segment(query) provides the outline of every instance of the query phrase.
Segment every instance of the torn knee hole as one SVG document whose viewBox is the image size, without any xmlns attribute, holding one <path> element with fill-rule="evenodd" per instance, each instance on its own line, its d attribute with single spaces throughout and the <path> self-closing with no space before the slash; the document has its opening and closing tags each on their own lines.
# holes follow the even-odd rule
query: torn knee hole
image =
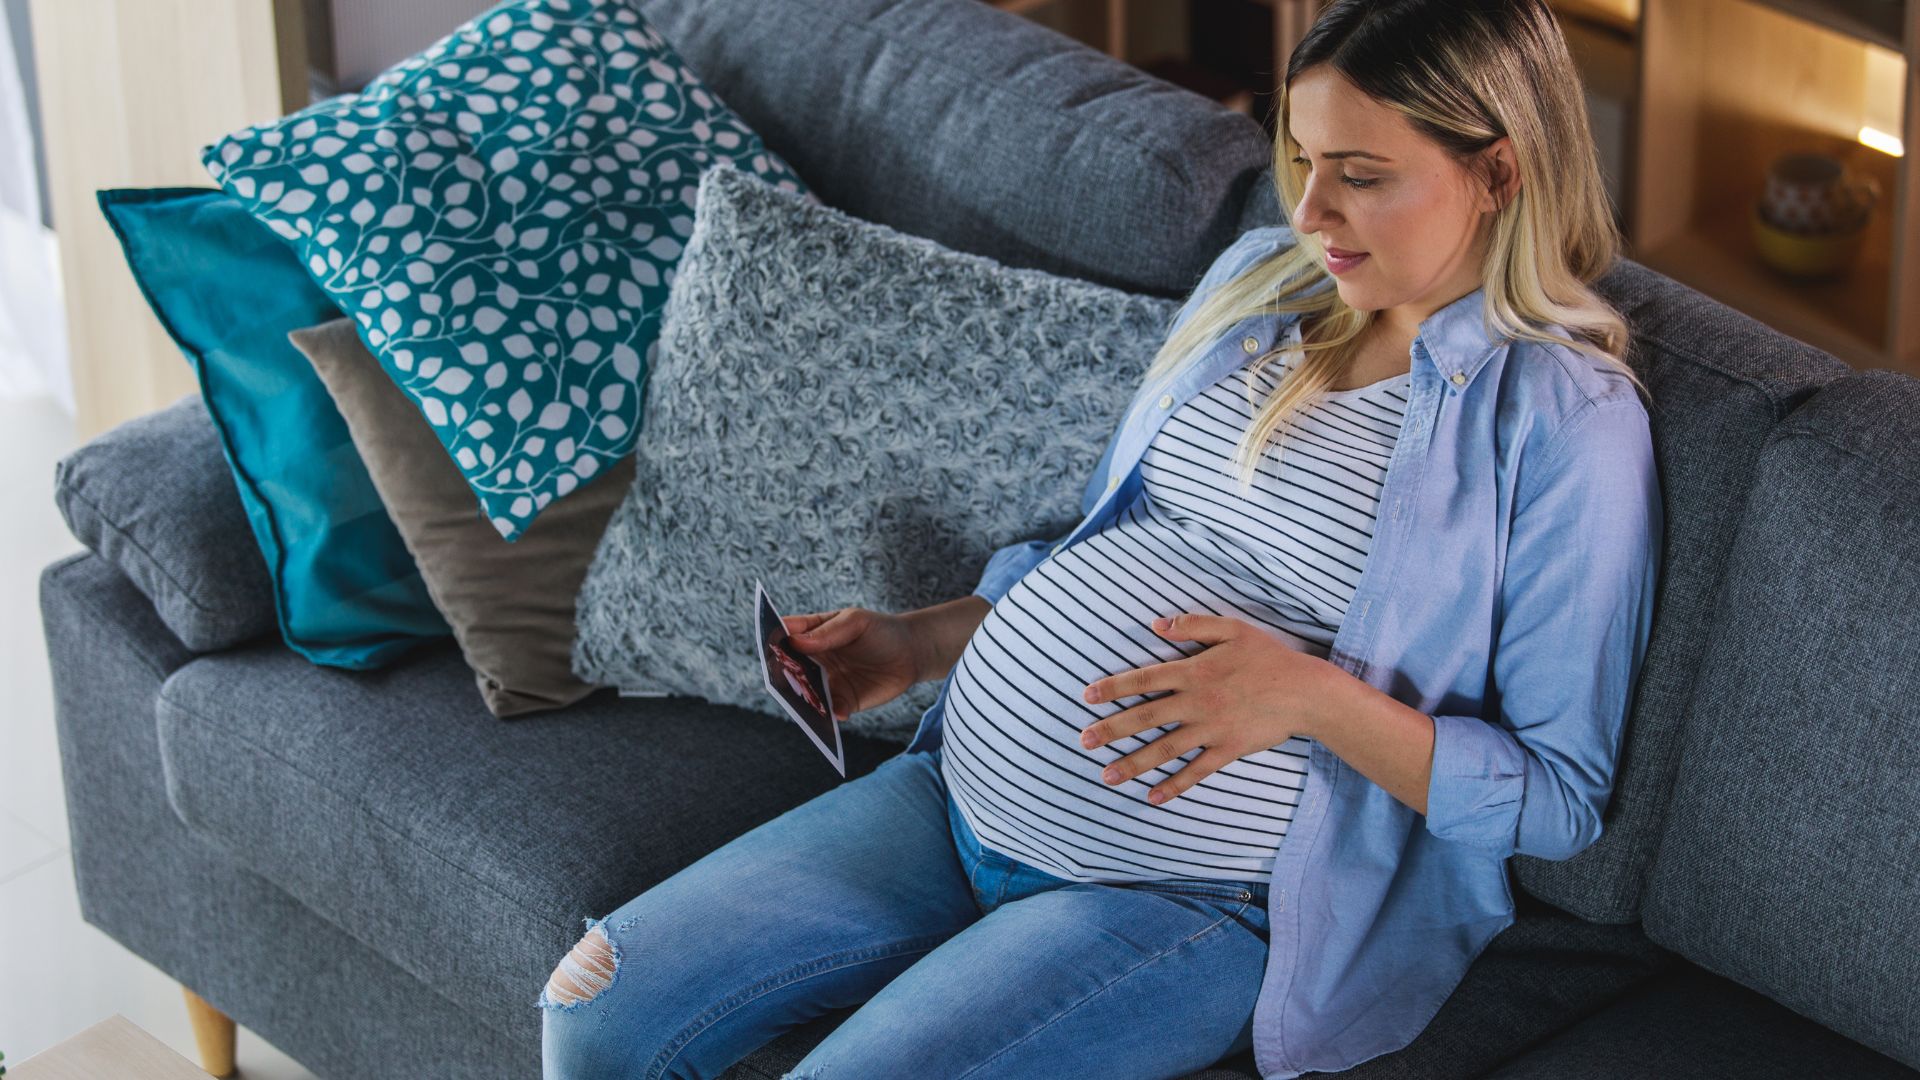
<svg viewBox="0 0 1920 1080">
<path fill-rule="evenodd" d="M 590 1000 L 611 985 L 617 966 L 617 957 L 602 927 L 595 925 L 562 960 L 551 976 L 547 989 L 550 999 L 563 1004 L 572 1004 Z"/>
</svg>

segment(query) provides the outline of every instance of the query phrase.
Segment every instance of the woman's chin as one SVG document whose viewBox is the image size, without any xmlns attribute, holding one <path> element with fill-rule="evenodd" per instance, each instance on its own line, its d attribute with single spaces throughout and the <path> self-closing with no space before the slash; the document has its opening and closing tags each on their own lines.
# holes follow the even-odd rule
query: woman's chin
<svg viewBox="0 0 1920 1080">
<path fill-rule="evenodd" d="M 1376 305 L 1370 303 L 1370 296 L 1373 291 L 1363 284 L 1354 282 L 1350 277 L 1334 276 L 1338 292 L 1342 300 L 1347 306 L 1356 310 L 1372 310 Z"/>
</svg>

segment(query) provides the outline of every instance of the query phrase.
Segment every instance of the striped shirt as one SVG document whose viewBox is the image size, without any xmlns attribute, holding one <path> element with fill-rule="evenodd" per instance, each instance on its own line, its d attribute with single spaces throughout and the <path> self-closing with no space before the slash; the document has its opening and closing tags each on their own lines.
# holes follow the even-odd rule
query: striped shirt
<svg viewBox="0 0 1920 1080">
<path fill-rule="evenodd" d="M 1064 879 L 1105 882 L 1193 878 L 1266 881 L 1306 780 L 1310 741 L 1299 736 L 1225 765 L 1165 805 L 1147 804 L 1145 794 L 1206 749 L 1202 746 L 1116 786 L 1100 779 L 1104 768 L 1178 725 L 1152 727 L 1090 751 L 1079 745 L 1078 732 L 1098 718 L 1150 698 L 1088 705 L 1080 695 L 1097 678 L 1196 654 L 1203 644 L 1171 641 L 1150 629 L 1152 618 L 1186 612 L 1218 614 L 1251 622 L 1301 651 L 1325 658 L 1357 585 L 1371 542 L 1379 492 L 1408 401 L 1410 374 L 1327 394 L 1293 417 L 1277 469 L 1269 447 L 1249 495 L 1241 496 L 1233 450 L 1279 378 L 1243 365 L 1173 412 L 1144 452 L 1140 495 L 1099 532 L 1032 568 L 989 612 L 956 665 L 948 693 L 942 772 L 958 806 L 984 846 Z M 1299 359 L 1299 320 L 1295 320 L 1277 366 L 1290 372 Z"/>
</svg>

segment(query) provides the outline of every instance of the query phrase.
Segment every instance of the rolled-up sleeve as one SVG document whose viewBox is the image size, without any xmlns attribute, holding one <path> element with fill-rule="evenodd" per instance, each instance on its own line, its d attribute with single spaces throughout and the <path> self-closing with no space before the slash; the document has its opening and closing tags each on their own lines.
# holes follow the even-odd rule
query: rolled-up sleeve
<svg viewBox="0 0 1920 1080">
<path fill-rule="evenodd" d="M 1522 486 L 1508 541 L 1501 616 L 1493 664 L 1499 722 L 1476 716 L 1434 715 L 1434 750 L 1425 826 L 1435 837 L 1479 847 L 1504 857 L 1518 853 L 1554 860 L 1567 860 L 1597 841 L 1602 831 L 1602 815 L 1611 794 L 1629 705 L 1647 651 L 1660 566 L 1664 516 L 1648 417 L 1638 397 L 1608 397 L 1568 417 L 1542 452 L 1543 464 Z"/>
</svg>

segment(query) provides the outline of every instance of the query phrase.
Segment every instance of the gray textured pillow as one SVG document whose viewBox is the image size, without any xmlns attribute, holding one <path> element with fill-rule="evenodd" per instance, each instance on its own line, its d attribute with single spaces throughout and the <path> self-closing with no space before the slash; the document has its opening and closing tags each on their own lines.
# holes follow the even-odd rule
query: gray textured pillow
<svg viewBox="0 0 1920 1080">
<path fill-rule="evenodd" d="M 853 606 L 900 612 L 968 595 L 995 548 L 1065 532 L 1080 520 L 1079 496 L 1180 305 L 1038 270 L 1013 268 L 803 200 L 737 169 L 719 166 L 702 174 L 694 226 L 663 313 L 659 353 L 651 363 L 632 486 L 604 533 L 578 598 L 573 670 L 586 681 L 634 691 L 681 694 L 779 715 L 763 688 L 750 617 L 757 577 L 785 615 Z M 939 689 L 929 681 L 882 707 L 851 715 L 845 729 L 905 741 Z"/>
</svg>

